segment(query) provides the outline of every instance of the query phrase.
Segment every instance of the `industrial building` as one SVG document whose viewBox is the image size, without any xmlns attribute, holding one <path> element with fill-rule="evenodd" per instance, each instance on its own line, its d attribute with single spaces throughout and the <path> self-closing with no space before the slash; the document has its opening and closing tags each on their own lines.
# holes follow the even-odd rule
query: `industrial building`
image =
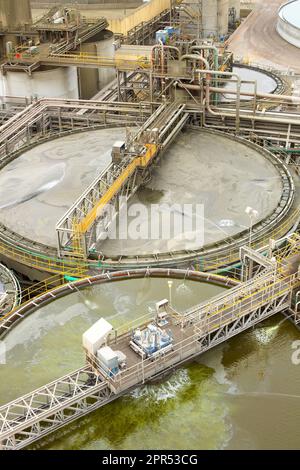
<svg viewBox="0 0 300 470">
<path fill-rule="evenodd" d="M 226 426 L 229 421 L 237 430 L 242 413 L 234 415 L 224 394 L 215 416 L 206 413 L 200 395 L 211 401 L 223 372 L 222 388 L 232 382 L 256 385 L 256 377 L 234 376 L 225 349 L 250 343 L 234 362 L 241 365 L 246 357 L 251 371 L 257 372 L 265 345 L 259 333 L 270 326 L 274 338 L 285 320 L 283 334 L 299 338 L 300 246 L 300 76 L 297 14 L 300 1 L 242 2 L 235 0 L 155 0 L 114 4 L 94 1 L 70 2 L 39 2 L 27 0 L 0 0 L 0 344 L 4 343 L 7 363 L 0 370 L 0 450 L 15 450 L 30 446 L 46 448 L 72 448 L 60 429 L 81 417 L 98 413 L 101 420 L 113 405 L 127 412 L 124 395 L 133 399 L 158 387 L 157 393 L 171 393 L 163 378 L 178 369 L 187 382 L 177 384 L 171 395 L 192 382 L 191 360 L 215 370 L 214 379 L 205 372 L 189 405 L 199 410 L 185 418 L 192 428 L 194 415 L 215 427 L 210 442 L 199 435 L 190 448 L 243 448 L 246 433 L 250 448 L 276 447 L 278 441 L 267 441 L 265 432 L 254 442 L 253 431 L 242 426 L 241 439 Z M 135 430 L 119 439 L 96 432 L 93 438 L 95 448 L 138 448 L 145 441 L 136 439 Z M 152 424 L 144 431 L 149 448 L 185 448 L 186 438 L 153 433 Z M 292 436 L 297 417 L 287 422 L 278 435 Z M 64 428 L 78 439 L 78 448 L 88 448 L 76 427 Z M 267 24 L 255 41 L 255 32 L 265 8 Z M 282 367 L 283 382 L 294 386 L 292 370 Z M 16 381 L 9 391 L 5 378 Z M 269 384 L 264 374 L 261 378 L 262 388 Z M 118 417 L 114 415 L 110 422 L 118 428 Z M 59 359 L 63 343 L 65 360 Z M 166 421 L 172 420 L 166 406 Z M 143 433 L 144 419 L 137 429 Z M 218 353 L 224 358 L 215 365 Z M 160 431 L 164 417 L 158 417 Z M 183 416 L 179 406 L 177 420 Z M 147 413 L 144 403 L 141 414 Z"/>
</svg>

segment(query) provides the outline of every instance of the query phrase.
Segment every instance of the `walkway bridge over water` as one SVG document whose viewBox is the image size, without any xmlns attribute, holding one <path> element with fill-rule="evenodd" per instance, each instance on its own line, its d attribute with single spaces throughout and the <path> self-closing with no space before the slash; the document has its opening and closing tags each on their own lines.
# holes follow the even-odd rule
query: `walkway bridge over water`
<svg viewBox="0 0 300 470">
<path fill-rule="evenodd" d="M 129 347 L 132 330 L 137 327 L 142 328 L 149 323 L 149 317 L 137 320 L 109 338 L 108 345 L 125 353 L 127 358 L 127 367 L 114 375 L 109 374 L 104 365 L 94 356 L 87 354 L 87 365 L 32 392 L 23 396 L 0 408 L 0 448 L 8 450 L 23 448 L 67 424 L 116 399 L 130 390 L 177 367 L 183 363 L 255 325 L 278 312 L 284 312 L 292 319 L 295 325 L 300 324 L 300 314 L 298 298 L 300 283 L 300 236 L 294 235 L 283 248 L 274 256 L 270 247 L 268 258 L 247 247 L 241 250 L 241 259 L 243 263 L 244 282 L 228 291 L 194 307 L 181 314 L 169 308 L 168 328 L 171 329 L 174 341 L 172 350 L 153 358 L 142 358 Z"/>
</svg>

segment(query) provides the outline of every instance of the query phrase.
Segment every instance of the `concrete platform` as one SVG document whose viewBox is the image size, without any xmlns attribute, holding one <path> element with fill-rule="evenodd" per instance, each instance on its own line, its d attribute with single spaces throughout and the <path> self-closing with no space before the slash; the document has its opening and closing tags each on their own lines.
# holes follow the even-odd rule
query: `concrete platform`
<svg viewBox="0 0 300 470">
<path fill-rule="evenodd" d="M 277 33 L 276 28 L 278 16 L 278 9 L 284 3 L 283 0 L 258 0 L 252 12 L 230 38 L 228 42 L 229 48 L 236 57 L 242 57 L 253 63 L 257 63 L 270 66 L 284 70 L 293 70 L 300 74 L 299 48 L 289 44 Z"/>
</svg>

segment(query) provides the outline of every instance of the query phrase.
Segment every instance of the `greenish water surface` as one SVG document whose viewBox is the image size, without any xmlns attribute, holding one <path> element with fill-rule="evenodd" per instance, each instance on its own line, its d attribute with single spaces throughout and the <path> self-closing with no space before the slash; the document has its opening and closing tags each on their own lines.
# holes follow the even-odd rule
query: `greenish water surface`
<svg viewBox="0 0 300 470">
<path fill-rule="evenodd" d="M 179 369 L 172 375 L 158 383 L 146 385 L 49 436 L 34 445 L 34 449 L 165 449 L 300 448 L 300 366 L 292 365 L 292 342 L 300 338 L 299 330 L 279 315 L 200 356 L 193 362 Z M 147 278 L 100 285 L 72 294 L 44 307 L 19 324 L 5 340 L 7 351 L 7 364 L 0 366 L 0 405 L 5 403 L 83 365 L 84 357 L 81 345 L 81 334 L 102 315 L 116 327 L 154 310 L 155 302 L 170 296 L 167 279 L 151 279 Z M 222 291 L 218 286 L 174 279 L 171 289 L 172 304 L 179 310 L 183 310 Z"/>
</svg>

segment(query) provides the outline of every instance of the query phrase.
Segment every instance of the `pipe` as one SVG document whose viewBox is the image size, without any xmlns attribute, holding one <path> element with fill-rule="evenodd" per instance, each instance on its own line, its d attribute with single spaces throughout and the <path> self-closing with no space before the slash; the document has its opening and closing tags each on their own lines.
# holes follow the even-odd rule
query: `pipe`
<svg viewBox="0 0 300 470">
<path fill-rule="evenodd" d="M 258 98 L 277 99 L 282 101 L 285 100 L 291 102 L 295 104 L 300 104 L 300 97 L 298 97 L 287 95 L 281 95 L 266 93 L 259 93 L 247 92 L 243 91 L 245 92 L 240 92 L 240 96 L 241 95 L 252 97 L 256 96 Z M 214 87 L 210 87 L 211 91 L 223 93 L 221 94 L 236 94 L 236 91 L 232 90 L 226 90 L 222 88 Z"/>
<path fill-rule="evenodd" d="M 290 120 L 277 118 L 273 118 L 264 116 L 259 116 L 257 111 L 255 115 L 241 113 L 243 114 L 240 117 L 251 120 L 255 119 L 257 121 L 263 121 L 275 123 L 288 125 L 289 124 L 300 125 L 300 120 Z M 211 109 L 209 101 L 206 101 L 207 109 L 208 110 L 210 114 L 217 116 L 226 117 L 234 117 L 234 115 L 230 113 L 221 111 L 222 112 L 216 112 Z"/>
<path fill-rule="evenodd" d="M 255 118 L 257 120 L 271 122 L 283 124 L 293 124 L 298 125 L 300 124 L 300 120 L 271 118 L 272 117 L 255 116 L 248 114 L 243 114 L 242 118 L 251 119 Z M 236 74 L 232 72 L 226 72 L 216 71 L 197 69 L 196 72 L 199 73 L 199 84 L 200 82 L 200 74 L 214 75 L 218 75 L 233 76 L 237 77 L 238 82 L 241 81 L 240 77 Z M 207 108 L 210 113 L 217 116 L 232 117 L 234 116 L 231 113 L 221 112 L 216 112 L 211 109 L 209 99 L 206 102 Z M 270 97 L 274 98 L 274 96 L 278 96 L 281 98 L 286 95 L 276 95 L 270 94 Z M 294 97 L 285 96 L 293 102 L 296 98 Z M 240 91 L 237 91 L 238 100 L 240 100 Z M 209 93 L 209 85 L 208 87 L 207 93 Z M 260 93 L 262 97 L 265 95 Z M 268 97 L 268 94 L 265 94 L 266 96 L 264 97 Z M 238 109 L 240 113 L 240 111 L 238 105 Z"/>
<path fill-rule="evenodd" d="M 214 52 L 214 69 L 217 70 L 218 70 L 219 66 L 218 59 L 218 55 L 219 53 L 217 47 L 212 45 L 205 45 L 201 46 L 193 46 L 191 47 L 191 51 L 196 50 L 213 50 Z"/>
<path fill-rule="evenodd" d="M 187 59 L 191 59 L 195 61 L 200 61 L 204 64 L 206 68 L 206 72 L 208 72 L 210 68 L 208 61 L 204 58 L 203 57 L 196 54 L 185 54 L 179 59 L 182 60 Z"/>
<path fill-rule="evenodd" d="M 159 43 L 160 44 L 155 44 L 151 49 L 151 53 L 150 55 L 152 60 L 153 58 L 153 53 L 156 48 L 157 48 L 162 51 L 162 50 L 167 49 L 175 50 L 177 52 L 178 56 L 179 59 L 180 57 L 180 53 L 179 48 L 178 48 L 174 46 L 164 45 L 160 38 Z"/>
<path fill-rule="evenodd" d="M 199 74 L 199 84 L 201 84 L 201 74 L 206 74 L 207 83 L 206 88 L 206 103 L 208 111 L 211 112 L 210 103 L 210 76 L 213 75 L 222 76 L 235 77 L 237 81 L 236 85 L 237 85 L 236 93 L 237 97 L 236 102 L 236 132 L 239 133 L 240 121 L 240 97 L 241 83 L 241 79 L 239 75 L 233 72 L 219 71 L 203 70 L 197 68 L 195 72 Z M 223 115 L 216 113 L 214 114 L 218 115 Z M 213 115 L 215 112 L 212 111 Z"/>
<path fill-rule="evenodd" d="M 272 97 L 279 100 L 282 95 L 276 95 L 270 94 L 270 95 L 259 93 L 255 94 L 255 93 L 241 91 L 239 96 L 245 96 L 252 97 L 256 96 L 258 98 L 265 98 Z M 222 88 L 214 87 L 209 86 L 209 90 L 214 92 L 218 92 L 222 94 L 226 94 L 235 95 L 237 94 L 237 92 L 233 90 L 226 90 Z M 202 88 L 200 85 L 190 84 L 184 84 L 180 83 L 177 85 L 181 88 L 185 88 L 193 90 L 198 90 Z M 293 100 L 295 98 L 293 97 L 288 96 L 285 98 Z M 299 104 L 300 102 L 300 98 L 296 99 L 299 100 Z"/>
<path fill-rule="evenodd" d="M 168 49 L 175 50 L 178 54 L 178 59 L 180 59 L 180 53 L 179 48 L 175 47 L 176 46 L 167 45 L 163 45 L 164 49 Z"/>
</svg>

